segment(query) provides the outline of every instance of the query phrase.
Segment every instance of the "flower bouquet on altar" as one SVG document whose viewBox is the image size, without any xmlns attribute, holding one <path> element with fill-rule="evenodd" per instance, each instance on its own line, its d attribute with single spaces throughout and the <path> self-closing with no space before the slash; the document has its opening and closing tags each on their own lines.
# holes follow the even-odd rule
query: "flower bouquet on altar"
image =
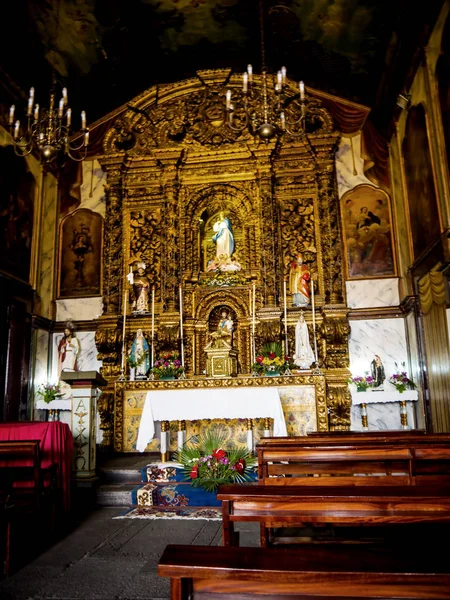
<svg viewBox="0 0 450 600">
<path fill-rule="evenodd" d="M 290 359 L 288 356 L 284 356 L 282 350 L 283 350 L 281 342 L 271 342 L 265 344 L 260 352 L 256 357 L 255 362 L 252 366 L 253 371 L 260 375 L 283 374 L 290 366 Z"/>
<path fill-rule="evenodd" d="M 375 381 L 373 377 L 366 372 L 364 376 L 358 376 L 352 377 L 347 380 L 347 383 L 352 384 L 356 386 L 356 392 L 365 392 L 372 389 L 375 385 Z"/>
<path fill-rule="evenodd" d="M 47 404 L 58 398 L 63 397 L 64 393 L 61 389 L 59 382 L 54 384 L 48 382 L 40 385 L 37 390 L 37 394 L 42 397 L 43 401 L 47 403 Z"/>
<path fill-rule="evenodd" d="M 219 485 L 230 483 L 242 483 L 251 481 L 256 462 L 256 458 L 250 455 L 247 448 L 231 445 L 225 446 L 226 440 L 226 433 L 218 427 L 213 427 L 201 436 L 192 438 L 179 450 L 174 454 L 174 460 L 182 465 L 184 474 L 193 487 L 201 487 L 208 492 L 216 492 Z"/>
<path fill-rule="evenodd" d="M 174 351 L 168 351 L 160 354 L 158 358 L 155 362 L 151 370 L 151 373 L 160 379 L 170 378 L 177 379 L 184 371 L 184 367 L 183 367 L 178 353 Z"/>
<path fill-rule="evenodd" d="M 397 372 L 392 375 L 388 382 L 395 386 L 396 390 L 400 393 L 402 393 L 408 389 L 413 390 L 417 387 L 415 383 L 407 376 L 407 371 L 399 369 L 397 363 L 395 363 L 396 369 L 397 367 Z M 404 361 L 401 365 L 403 369 L 406 367 Z"/>
</svg>

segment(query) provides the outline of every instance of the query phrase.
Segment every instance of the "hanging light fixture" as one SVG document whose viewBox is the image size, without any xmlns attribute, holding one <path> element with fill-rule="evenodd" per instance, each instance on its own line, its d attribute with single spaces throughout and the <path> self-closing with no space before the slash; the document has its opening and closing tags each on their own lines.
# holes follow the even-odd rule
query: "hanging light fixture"
<svg viewBox="0 0 450 600">
<path fill-rule="evenodd" d="M 68 105 L 68 98 L 67 89 L 63 87 L 61 98 L 57 107 L 55 103 L 55 90 L 54 81 L 50 92 L 49 107 L 42 110 L 39 105 L 35 103 L 35 92 L 33 86 L 30 90 L 26 115 L 26 126 L 22 127 L 19 120 L 14 120 L 15 114 L 15 105 L 10 106 L 9 119 L 9 126 L 16 154 L 23 157 L 28 155 L 33 151 L 39 152 L 42 162 L 47 163 L 52 161 L 59 155 L 66 155 L 78 162 L 84 160 L 87 154 L 87 148 L 89 140 L 89 130 L 86 125 L 86 111 L 81 111 L 81 141 L 71 142 L 71 130 L 72 112 Z"/>
<path fill-rule="evenodd" d="M 26 125 L 22 126 L 19 120 L 15 120 L 15 105 L 10 106 L 9 119 L 9 128 L 14 144 L 14 149 L 16 154 L 23 157 L 34 151 L 39 152 L 42 163 L 49 163 L 57 157 L 66 155 L 74 161 L 80 162 L 86 157 L 89 140 L 89 130 L 86 125 L 86 111 L 81 111 L 81 133 L 77 137 L 75 141 L 71 141 L 72 135 L 72 112 L 68 105 L 68 99 L 67 88 L 63 88 L 58 106 L 56 103 L 56 80 L 54 68 L 52 70 L 52 85 L 49 96 L 49 108 L 42 108 L 35 101 L 35 90 L 33 86 L 30 90 L 26 115 Z M 56 52 L 56 41 L 59 29 L 60 1 L 56 7 L 54 36 L 53 43 Z"/>
<path fill-rule="evenodd" d="M 302 136 L 305 131 L 306 103 L 305 88 L 303 81 L 299 82 L 298 91 L 293 89 L 287 82 L 287 72 L 284 66 L 278 71 L 276 76 L 269 75 L 265 62 L 264 27 L 264 16 L 263 0 L 259 0 L 259 10 L 261 53 L 261 87 L 255 85 L 252 65 L 248 65 L 247 70 L 243 75 L 242 82 L 242 88 L 236 101 L 232 97 L 231 89 L 227 89 L 225 105 L 228 126 L 235 131 L 241 132 L 247 129 L 253 135 L 267 142 L 277 135 L 288 134 L 292 136 Z"/>
</svg>

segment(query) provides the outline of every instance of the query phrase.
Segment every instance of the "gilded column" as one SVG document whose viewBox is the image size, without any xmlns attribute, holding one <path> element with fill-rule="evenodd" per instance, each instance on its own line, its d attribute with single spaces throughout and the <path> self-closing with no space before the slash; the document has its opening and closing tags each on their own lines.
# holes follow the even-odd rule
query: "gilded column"
<svg viewBox="0 0 450 600">
<path fill-rule="evenodd" d="M 122 202 L 120 184 L 118 171 L 112 173 L 108 172 L 108 179 L 111 183 L 105 187 L 106 206 L 104 240 L 104 257 L 103 284 L 103 291 L 104 313 L 111 314 L 117 314 L 120 309 L 120 296 L 122 283 Z"/>
<path fill-rule="evenodd" d="M 272 169 L 270 159 L 271 149 L 258 151 L 259 157 L 261 160 L 258 165 L 259 175 L 261 239 L 261 252 L 263 267 L 263 274 L 264 286 L 263 290 L 264 298 L 264 304 L 267 306 L 275 306 L 276 296 L 276 252 L 277 228 L 277 209 L 273 193 L 272 178 Z"/>
<path fill-rule="evenodd" d="M 321 169 L 318 173 L 319 197 L 319 219 L 321 230 L 322 255 L 325 299 L 325 304 L 342 304 L 344 296 L 343 290 L 344 280 L 342 273 L 342 251 L 341 228 L 339 220 L 338 199 L 337 192 L 335 188 L 334 165 L 331 160 L 320 165 Z"/>
<path fill-rule="evenodd" d="M 164 206 L 163 223 L 163 227 L 164 251 L 162 255 L 162 268 L 161 273 L 163 297 L 166 301 L 165 312 L 174 312 L 177 306 L 178 292 L 178 278 L 181 260 L 180 253 L 178 246 L 179 241 L 178 218 L 178 170 L 177 166 L 178 156 L 176 157 L 160 157 L 164 165 L 164 170 L 162 176 L 162 190 Z"/>
</svg>

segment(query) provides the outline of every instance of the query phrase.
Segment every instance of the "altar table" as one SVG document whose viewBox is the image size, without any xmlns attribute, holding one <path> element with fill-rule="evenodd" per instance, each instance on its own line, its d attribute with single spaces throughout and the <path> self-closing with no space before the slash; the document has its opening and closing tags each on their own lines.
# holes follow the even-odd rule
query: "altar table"
<svg viewBox="0 0 450 600">
<path fill-rule="evenodd" d="M 271 387 L 255 389 L 249 387 L 231 388 L 227 388 L 175 390 L 154 390 L 148 392 L 146 398 L 141 418 L 136 447 L 138 451 L 143 452 L 155 434 L 155 421 L 171 421 L 213 419 L 265 418 L 273 418 L 273 436 L 288 436 L 282 407 L 277 388 Z"/>
<path fill-rule="evenodd" d="M 361 406 L 361 415 L 362 431 L 369 431 L 368 413 L 367 410 L 368 405 L 384 404 L 389 403 L 399 403 L 399 409 L 401 429 L 411 429 L 408 423 L 407 410 L 407 402 L 411 403 L 418 400 L 418 392 L 415 390 L 407 390 L 401 393 L 397 391 L 389 390 L 388 391 L 352 392 L 352 405 L 357 406 Z"/>
<path fill-rule="evenodd" d="M 51 422 L 29 421 L 22 421 L 20 422 L 12 422 L 0 423 L 0 440 L 40 440 L 40 447 L 42 459 L 42 466 L 45 468 L 52 464 L 57 463 L 59 467 L 59 482 L 62 492 L 62 497 L 64 510 L 68 511 L 70 507 L 71 481 L 73 445 L 73 437 L 68 425 L 59 421 Z"/>
</svg>

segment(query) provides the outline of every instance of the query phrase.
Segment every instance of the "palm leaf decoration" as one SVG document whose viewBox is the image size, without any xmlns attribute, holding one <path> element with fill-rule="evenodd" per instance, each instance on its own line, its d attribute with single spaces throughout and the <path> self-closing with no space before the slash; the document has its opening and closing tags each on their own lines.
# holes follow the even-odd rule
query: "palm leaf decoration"
<svg viewBox="0 0 450 600">
<path fill-rule="evenodd" d="M 256 458 L 251 455 L 247 448 L 226 444 L 226 432 L 221 428 L 216 426 L 210 428 L 207 432 L 199 436 L 192 437 L 174 456 L 175 461 L 182 465 L 185 478 L 191 482 L 192 487 L 201 487 L 208 492 L 216 492 L 220 485 L 230 483 L 243 483 L 253 480 L 254 468 L 256 464 Z"/>
<path fill-rule="evenodd" d="M 268 342 L 264 344 L 262 348 L 261 353 L 263 356 L 269 356 L 269 354 L 274 354 L 278 357 L 282 357 L 283 355 L 283 347 L 281 342 L 279 341 L 275 341 L 277 342 Z"/>
</svg>

